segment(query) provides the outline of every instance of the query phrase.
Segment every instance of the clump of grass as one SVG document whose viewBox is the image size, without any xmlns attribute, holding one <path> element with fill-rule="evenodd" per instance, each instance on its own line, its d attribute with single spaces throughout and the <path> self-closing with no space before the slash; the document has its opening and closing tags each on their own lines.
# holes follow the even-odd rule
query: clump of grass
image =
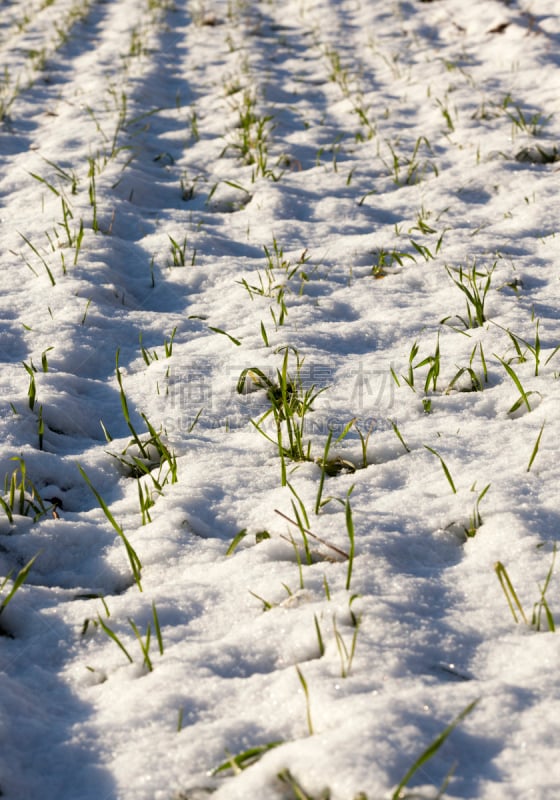
<svg viewBox="0 0 560 800">
<path fill-rule="evenodd" d="M 4 496 L 0 498 L 0 506 L 4 511 L 10 523 L 14 524 L 14 515 L 32 517 L 36 521 L 47 514 L 54 506 L 46 506 L 34 484 L 28 475 L 25 460 L 21 457 L 14 457 L 10 460 L 16 461 L 18 465 L 10 475 L 5 475 L 4 486 Z"/>
<path fill-rule="evenodd" d="M 457 316 L 466 329 L 482 326 L 487 319 L 485 308 L 486 298 L 491 286 L 493 272 L 495 265 L 489 270 L 485 272 L 479 272 L 475 264 L 469 269 L 465 269 L 461 266 L 457 269 L 446 268 L 449 276 L 455 285 L 463 294 L 466 300 L 467 317 Z M 445 323 L 452 317 L 446 317 L 440 322 Z"/>
<path fill-rule="evenodd" d="M 146 631 L 143 636 L 133 619 L 128 618 L 128 622 L 140 647 L 143 659 L 143 665 L 148 672 L 152 672 L 154 668 L 151 651 L 153 641 L 152 630 L 152 621 L 147 624 Z M 98 615 L 97 619 L 93 622 L 116 644 L 127 659 L 130 664 L 134 663 L 134 659 L 116 632 Z M 154 602 L 152 602 L 152 613 L 153 629 L 160 656 L 164 655 L 164 648 L 160 625 L 156 607 Z"/>
<path fill-rule="evenodd" d="M 424 176 L 430 169 L 437 178 L 438 173 L 438 169 L 434 161 L 427 158 L 423 159 L 420 151 L 425 150 L 431 156 L 433 156 L 433 150 L 429 141 L 426 136 L 419 136 L 415 143 L 411 155 L 407 156 L 397 152 L 396 148 L 390 142 L 386 142 L 388 148 L 391 154 L 391 164 L 387 165 L 388 168 L 393 177 L 394 183 L 399 186 L 404 185 L 413 185 L 421 181 Z"/>
<path fill-rule="evenodd" d="M 117 349 L 116 358 L 116 373 L 123 415 L 126 423 L 132 435 L 132 439 L 120 454 L 110 453 L 126 467 L 131 477 L 139 478 L 145 475 L 150 475 L 158 491 L 168 482 L 177 483 L 177 462 L 175 454 L 171 452 L 163 440 L 161 431 L 157 431 L 149 421 L 145 414 L 141 414 L 148 431 L 147 435 L 139 435 L 131 420 L 127 399 L 119 366 L 119 352 Z M 171 356 L 174 333 L 174 329 L 170 341 L 165 343 L 166 355 Z M 111 442 L 111 438 L 103 425 L 106 438 Z M 152 475 L 153 470 L 159 467 L 159 472 L 157 476 Z"/>
<path fill-rule="evenodd" d="M 302 377 L 302 369 L 304 360 L 294 348 L 285 347 L 281 366 L 276 373 L 276 380 L 273 380 L 257 367 L 245 368 L 238 379 L 237 392 L 243 394 L 252 388 L 265 390 L 270 407 L 257 421 L 251 420 L 255 428 L 269 441 L 277 447 L 281 463 L 281 478 L 283 486 L 287 485 L 287 472 L 286 461 L 311 461 L 311 442 L 306 439 L 305 426 L 307 415 L 313 411 L 313 404 L 316 399 L 327 387 L 317 390 L 315 385 L 305 388 Z M 265 422 L 271 415 L 274 421 L 276 438 L 274 439 L 263 427 Z M 289 371 L 291 350 L 295 358 L 295 370 L 293 374 Z"/>
<path fill-rule="evenodd" d="M 502 562 L 496 562 L 494 569 L 516 625 L 521 620 L 527 625 L 533 627 L 536 631 L 547 630 L 555 633 L 556 625 L 546 595 L 549 588 L 555 565 L 557 550 L 558 545 L 554 544 L 550 566 L 543 585 L 538 584 L 540 597 L 534 604 L 530 623 L 506 568 Z M 546 619 L 546 628 L 543 626 Z"/>
<path fill-rule="evenodd" d="M 523 363 L 527 361 L 527 351 L 533 356 L 535 364 L 534 375 L 538 377 L 540 368 L 542 347 L 539 332 L 540 320 L 536 319 L 534 344 L 515 334 L 508 329 L 496 324 L 500 328 L 505 331 L 514 346 L 516 353 L 515 357 L 518 363 Z M 560 349 L 558 344 L 544 362 L 545 366 L 549 363 L 552 358 L 557 354 Z M 521 349 L 523 344 L 526 350 Z"/>
</svg>

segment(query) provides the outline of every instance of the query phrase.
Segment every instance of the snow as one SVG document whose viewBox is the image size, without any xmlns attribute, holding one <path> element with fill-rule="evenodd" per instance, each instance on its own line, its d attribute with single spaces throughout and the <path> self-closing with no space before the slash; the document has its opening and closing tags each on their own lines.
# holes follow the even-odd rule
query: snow
<svg viewBox="0 0 560 800">
<path fill-rule="evenodd" d="M 379 2 L 372 0 L 189 0 L 5 1 L 0 21 L 0 217 L 2 293 L 0 297 L 0 480 L 6 475 L 0 519 L 0 576 L 10 576 L 0 593 L 5 598 L 16 575 L 35 556 L 27 579 L 0 613 L 0 792 L 12 800 L 285 800 L 300 796 L 341 800 L 390 798 L 419 755 L 475 700 L 479 701 L 407 784 L 414 796 L 434 797 L 451 770 L 446 798 L 549 800 L 558 796 L 559 642 L 541 603 L 540 626 L 531 621 L 543 598 L 558 625 L 558 577 L 553 567 L 560 513 L 557 490 L 560 383 L 558 130 L 560 18 L 554 0 Z M 258 374 L 275 381 L 286 353 L 292 379 L 300 362 L 303 391 L 322 388 L 305 420 L 312 461 L 286 462 L 288 485 L 283 485 L 275 428 Z M 177 481 L 165 462 L 138 479 L 124 463 L 149 436 L 146 419 L 176 460 Z M 46 514 L 21 514 L 9 482 L 25 466 L 28 502 L 44 503 Z M 495 570 L 501 563 L 527 619 L 515 620 Z M 237 754 L 278 742 L 242 770 L 216 769 Z M 484 295 L 484 321 L 479 326 L 458 282 Z M 319 513 L 316 508 L 328 431 L 334 476 L 325 476 Z M 311 564 L 294 518 L 306 515 Z M 138 486 L 155 501 L 142 515 Z M 354 527 L 354 559 L 350 559 L 349 509 Z M 78 467 L 107 506 L 113 526 Z M 250 370 L 244 392 L 236 391 L 243 370 Z M 148 664 L 132 626 L 149 646 Z M 131 551 L 143 565 L 135 581 Z"/>
</svg>

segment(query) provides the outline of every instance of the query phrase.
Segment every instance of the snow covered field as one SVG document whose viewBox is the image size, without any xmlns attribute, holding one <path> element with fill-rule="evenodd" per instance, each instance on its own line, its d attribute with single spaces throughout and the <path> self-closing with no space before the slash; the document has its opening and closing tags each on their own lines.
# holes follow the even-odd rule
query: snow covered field
<svg viewBox="0 0 560 800">
<path fill-rule="evenodd" d="M 557 451 L 560 434 L 560 122 L 560 19 L 556 0 L 66 0 L 0 0 L 0 394 L 0 576 L 0 646 L 0 794 L 10 800 L 373 800 L 398 797 L 551 800 L 560 793 L 560 571 L 554 563 L 560 528 Z"/>
</svg>

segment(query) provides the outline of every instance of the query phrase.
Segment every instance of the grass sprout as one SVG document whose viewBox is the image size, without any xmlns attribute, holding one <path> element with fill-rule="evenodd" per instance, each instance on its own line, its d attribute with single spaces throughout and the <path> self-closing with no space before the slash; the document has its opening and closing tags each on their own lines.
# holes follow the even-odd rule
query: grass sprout
<svg viewBox="0 0 560 800">
<path fill-rule="evenodd" d="M 13 580 L 6 594 L 2 597 L 6 585 L 11 579 L 13 572 L 10 572 L 0 583 L 0 616 L 14 597 L 15 595 L 27 579 L 30 571 L 39 554 L 37 553 L 21 568 Z"/>
<path fill-rule="evenodd" d="M 434 449 L 426 445 L 424 445 L 425 448 L 439 459 L 441 465 L 445 476 L 450 486 L 453 493 L 456 494 L 457 490 L 448 467 L 445 462 L 441 455 Z"/>
<path fill-rule="evenodd" d="M 49 265 L 44 256 L 39 251 L 35 245 L 23 234 L 19 232 L 19 235 L 34 254 L 41 262 L 48 276 L 52 286 L 56 286 L 56 281 Z M 35 275 L 38 276 L 38 274 L 34 268 L 28 260 L 24 258 L 24 262 Z"/>
<path fill-rule="evenodd" d="M 469 269 L 460 268 L 454 269 L 446 267 L 449 277 L 466 298 L 467 318 L 458 317 L 466 329 L 482 326 L 486 320 L 485 307 L 486 298 L 491 285 L 493 269 L 486 272 L 478 272 L 475 264 Z M 442 319 L 442 324 L 446 323 L 451 317 Z"/>
<path fill-rule="evenodd" d="M 122 528 L 115 519 L 103 498 L 95 488 L 81 465 L 77 465 L 82 477 L 94 495 L 100 507 L 108 520 L 124 544 L 135 582 L 139 590 L 142 592 L 141 575 L 142 564 L 135 550 L 129 541 Z"/>
<path fill-rule="evenodd" d="M 306 710 L 306 717 L 308 732 L 311 737 L 314 733 L 314 730 L 312 721 L 311 710 L 310 698 L 308 686 L 305 678 L 298 665 L 295 667 L 300 683 L 302 687 L 305 698 Z"/>
<path fill-rule="evenodd" d="M 290 770 L 286 768 L 277 774 L 278 780 L 286 786 L 292 792 L 290 800 L 330 800 L 331 795 L 328 789 L 322 792 L 320 796 L 313 797 L 303 788 L 301 784 L 292 774 Z M 360 798 L 355 798 L 355 800 L 360 800 Z"/>
<path fill-rule="evenodd" d="M 405 156 L 398 153 L 395 147 L 391 143 L 386 142 L 388 148 L 391 154 L 391 164 L 386 165 L 393 177 L 394 183 L 399 186 L 404 185 L 414 185 L 421 181 L 424 176 L 429 170 L 433 171 L 434 175 L 438 177 L 438 169 L 434 162 L 428 159 L 422 159 L 420 155 L 421 151 L 425 149 L 429 155 L 433 155 L 433 151 L 429 141 L 426 136 L 419 136 L 416 141 L 411 156 Z"/>
<path fill-rule="evenodd" d="M 532 344 L 518 335 L 513 334 L 510 330 L 497 325 L 504 330 L 512 342 L 516 352 L 518 363 L 524 363 L 527 359 L 526 353 L 528 352 L 533 356 L 535 364 L 534 375 L 538 377 L 541 361 L 541 342 L 539 332 L 540 319 L 536 321 L 534 344 Z M 560 349 L 560 345 L 558 345 L 547 358 L 544 363 L 547 365 L 551 359 L 555 356 Z M 523 353 L 521 345 L 525 346 L 526 350 Z"/>
<path fill-rule="evenodd" d="M 557 550 L 556 542 L 553 547 L 551 563 L 543 585 L 538 584 L 540 597 L 534 604 L 530 623 L 504 564 L 500 561 L 496 562 L 494 569 L 513 617 L 516 624 L 521 620 L 527 625 L 529 625 L 539 632 L 544 630 L 555 632 L 555 622 L 546 595 L 549 588 L 555 565 Z M 543 624 L 546 619 L 546 630 Z"/>
<path fill-rule="evenodd" d="M 238 393 L 243 394 L 255 388 L 265 390 L 270 407 L 257 421 L 251 420 L 255 428 L 269 441 L 277 447 L 281 462 L 281 477 L 283 486 L 287 486 L 287 477 L 286 460 L 297 461 L 311 461 L 311 443 L 306 439 L 305 426 L 307 415 L 313 411 L 313 404 L 316 399 L 327 387 L 317 390 L 315 385 L 305 388 L 302 377 L 303 360 L 296 349 L 285 347 L 281 366 L 276 372 L 276 382 L 267 376 L 263 371 L 255 367 L 243 369 L 237 384 Z M 273 418 L 276 438 L 269 434 L 263 426 L 269 415 Z M 295 356 L 295 373 L 289 372 L 291 349 Z"/>
<path fill-rule="evenodd" d="M 140 647 L 143 659 L 143 665 L 148 672 L 152 672 L 154 668 L 151 651 L 154 638 L 157 643 L 157 648 L 161 657 L 164 653 L 164 649 L 161 629 L 155 602 L 152 602 L 151 606 L 152 616 L 152 620 L 147 624 L 144 636 L 132 618 L 128 617 L 128 622 Z M 88 625 L 90 621 L 94 623 L 95 627 L 99 627 L 119 648 L 130 664 L 134 663 L 134 659 L 120 637 L 102 618 L 99 613 L 96 620 L 86 620 L 82 634 L 86 632 Z M 104 606 L 109 617 L 108 609 L 105 602 Z M 152 630 L 154 634 L 152 637 Z"/>
<path fill-rule="evenodd" d="M 421 769 L 437 752 L 453 731 L 474 709 L 479 701 L 477 699 L 466 706 L 455 718 L 430 744 L 415 761 L 407 771 L 391 796 L 391 800 L 404 800 L 403 791 L 417 771 Z M 412 797 L 410 794 L 406 796 Z"/>
<path fill-rule="evenodd" d="M 473 511 L 470 520 L 469 528 L 465 528 L 465 534 L 470 538 L 474 537 L 481 526 L 483 522 L 480 512 L 480 504 L 490 488 L 491 484 L 487 484 L 478 495 L 475 502 Z M 475 491 L 474 486 L 471 491 Z"/>
<path fill-rule="evenodd" d="M 336 644 L 339 655 L 341 667 L 341 677 L 346 678 L 350 673 L 355 654 L 361 618 L 356 616 L 352 611 L 351 616 L 354 628 L 349 647 L 346 643 L 337 625 L 335 616 L 333 614 L 333 630 Z"/>
<path fill-rule="evenodd" d="M 534 461 L 537 455 L 539 449 L 542 436 L 546 422 L 545 420 L 541 427 L 530 457 L 526 471 L 530 472 Z"/>
<path fill-rule="evenodd" d="M 145 414 L 140 414 L 148 430 L 148 435 L 140 436 L 131 421 L 128 403 L 119 366 L 119 350 L 116 352 L 116 373 L 123 415 L 126 423 L 132 435 L 132 439 L 120 454 L 110 454 L 117 459 L 129 470 L 129 476 L 137 478 L 146 475 L 150 475 L 156 488 L 160 491 L 167 482 L 177 483 L 177 463 L 176 456 L 169 449 L 162 439 L 162 431 L 157 431 L 149 421 Z M 157 476 L 153 476 L 153 470 L 159 466 L 159 472 Z M 163 476 L 162 471 L 166 468 L 167 472 Z M 173 339 L 174 331 L 171 338 L 171 344 Z"/>
<path fill-rule="evenodd" d="M 237 774 L 257 762 L 264 754 L 277 747 L 285 743 L 283 740 L 278 740 L 251 747 L 235 755 L 228 755 L 227 759 L 212 770 L 211 775 L 219 775 L 225 772 L 230 771 Z"/>
<path fill-rule="evenodd" d="M 325 652 L 325 647 L 319 621 L 316 614 L 314 614 L 314 623 L 318 642 L 319 658 L 323 656 Z"/>
<path fill-rule="evenodd" d="M 527 625 L 528 621 L 520 601 L 512 583 L 506 568 L 499 560 L 494 566 L 494 570 L 499 581 L 507 601 L 513 617 L 516 623 L 520 622 L 517 613 Z"/>
<path fill-rule="evenodd" d="M 10 523 L 14 524 L 14 515 L 32 517 L 34 522 L 47 514 L 54 506 L 47 507 L 35 486 L 27 474 L 27 468 L 24 459 L 20 457 L 14 457 L 10 460 L 16 461 L 18 465 L 10 475 L 5 475 L 4 486 L 4 496 L 0 498 L 0 506 L 6 514 Z"/>
<path fill-rule="evenodd" d="M 516 401 L 511 407 L 508 412 L 510 414 L 517 412 L 522 405 L 526 406 L 528 412 L 532 412 L 532 408 L 529 402 L 529 397 L 536 393 L 532 391 L 526 392 L 518 376 L 509 363 L 497 356 L 495 356 L 502 365 L 510 377 L 520 393 L 520 397 Z"/>
</svg>

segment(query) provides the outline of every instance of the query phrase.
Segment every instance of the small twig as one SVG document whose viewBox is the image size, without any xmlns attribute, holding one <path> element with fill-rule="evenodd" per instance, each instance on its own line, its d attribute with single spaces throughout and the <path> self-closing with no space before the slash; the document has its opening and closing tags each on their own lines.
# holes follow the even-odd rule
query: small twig
<svg viewBox="0 0 560 800">
<path fill-rule="evenodd" d="M 305 534 L 311 537 L 336 553 L 344 559 L 348 560 L 349 556 L 346 552 L 331 544 L 305 528 L 303 528 L 294 520 L 293 520 L 282 512 L 275 508 L 275 512 L 296 528 L 303 530 Z"/>
</svg>

